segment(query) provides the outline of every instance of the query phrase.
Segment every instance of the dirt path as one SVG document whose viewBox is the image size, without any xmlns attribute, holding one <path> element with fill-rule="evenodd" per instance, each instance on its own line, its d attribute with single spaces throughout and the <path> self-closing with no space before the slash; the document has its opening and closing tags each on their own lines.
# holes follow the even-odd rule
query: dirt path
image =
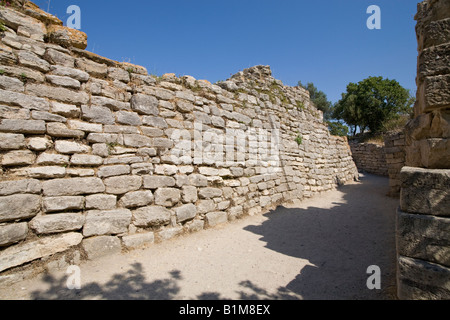
<svg viewBox="0 0 450 320">
<path fill-rule="evenodd" d="M 395 211 L 399 201 L 385 196 L 388 190 L 388 179 L 366 174 L 359 183 L 354 183 L 288 207 L 282 207 L 268 214 L 250 217 L 210 230 L 206 230 L 144 249 L 87 262 L 81 265 L 81 290 L 67 290 L 65 272 L 59 272 L 45 275 L 0 289 L 0 299 L 258 299 L 391 299 L 395 297 Z M 381 270 L 381 290 L 369 290 L 365 284 L 369 276 L 366 272 L 369 265 L 378 265 Z"/>
</svg>

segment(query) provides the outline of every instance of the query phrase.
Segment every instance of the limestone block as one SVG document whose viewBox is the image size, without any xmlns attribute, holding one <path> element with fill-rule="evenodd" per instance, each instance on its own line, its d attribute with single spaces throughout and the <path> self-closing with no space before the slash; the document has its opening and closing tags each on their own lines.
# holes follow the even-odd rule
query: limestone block
<svg viewBox="0 0 450 320">
<path fill-rule="evenodd" d="M 89 166 L 93 167 L 102 165 L 103 163 L 103 158 L 99 156 L 94 155 L 78 154 L 74 154 L 71 158 L 70 162 L 72 165 L 79 166 Z"/>
<path fill-rule="evenodd" d="M 72 118 L 78 118 L 81 113 L 81 110 L 77 106 L 55 102 L 53 101 L 51 104 L 51 110 L 52 112 L 65 117 Z M 80 129 L 78 128 L 71 128 L 74 129 Z"/>
<path fill-rule="evenodd" d="M 62 123 L 54 122 L 52 122 L 47 124 L 47 134 L 53 137 L 68 138 L 75 138 L 80 139 L 84 137 L 85 133 L 84 131 L 79 130 L 69 129 L 66 124 Z"/>
<path fill-rule="evenodd" d="M 16 78 L 10 77 L 3 75 L 0 79 L 0 89 L 7 90 L 7 91 L 24 92 L 24 83 L 18 79 Z"/>
<path fill-rule="evenodd" d="M 179 189 L 171 188 L 158 188 L 154 194 L 155 196 L 155 204 L 158 205 L 167 207 L 171 207 L 173 206 L 180 201 L 181 197 L 181 193 Z"/>
<path fill-rule="evenodd" d="M 450 248 L 447 244 L 450 240 L 450 219 L 427 215 L 408 214 L 399 210 L 397 213 L 397 252 L 401 255 L 441 264 L 450 268 Z"/>
<path fill-rule="evenodd" d="M 83 248 L 87 255 L 88 259 L 93 260 L 105 256 L 110 255 L 117 254 L 121 252 L 121 243 L 119 238 L 115 236 L 97 236 L 92 238 L 84 239 L 82 243 Z"/>
<path fill-rule="evenodd" d="M 5 181 L 0 181 L 0 196 L 5 196 L 20 193 L 34 194 L 38 194 L 41 192 L 42 188 L 40 181 L 35 179 L 25 179 L 21 180 Z"/>
<path fill-rule="evenodd" d="M 53 65 L 55 66 L 51 66 L 51 74 L 61 76 L 66 76 L 77 80 L 82 82 L 86 82 L 90 79 L 90 75 L 86 72 L 75 68 L 57 65 Z"/>
<path fill-rule="evenodd" d="M 57 166 L 59 165 L 63 166 L 68 164 L 69 162 L 69 156 L 65 155 L 56 154 L 44 153 L 43 153 L 37 158 L 36 163 L 39 165 L 48 165 L 52 166 L 53 165 Z"/>
<path fill-rule="evenodd" d="M 164 118 L 160 117 L 150 116 L 143 116 L 142 121 L 143 124 L 152 127 L 162 129 L 167 129 L 168 127 L 168 125 Z"/>
<path fill-rule="evenodd" d="M 421 166 L 432 169 L 445 169 L 450 168 L 450 139 L 445 139 L 433 138 L 431 139 L 424 139 L 419 142 L 420 148 L 421 162 Z"/>
<path fill-rule="evenodd" d="M 107 76 L 107 65 L 103 63 L 98 63 L 88 59 L 84 58 L 77 58 L 75 62 L 77 68 L 81 69 L 81 70 L 86 72 L 94 77 L 102 78 Z"/>
<path fill-rule="evenodd" d="M 49 47 L 44 55 L 44 59 L 45 59 L 50 63 L 72 68 L 74 68 L 75 59 L 69 55 L 60 51 L 50 48 Z"/>
<path fill-rule="evenodd" d="M 127 193 L 127 192 L 139 190 L 142 184 L 142 177 L 138 176 L 118 176 L 116 177 L 111 177 L 104 179 L 104 183 L 106 187 L 106 193 L 119 195 Z"/>
<path fill-rule="evenodd" d="M 128 125 L 134 126 L 138 126 L 142 124 L 142 120 L 141 119 L 138 115 L 137 113 L 133 112 L 120 111 L 116 113 L 117 121 L 118 123 Z"/>
<path fill-rule="evenodd" d="M 180 207 L 174 209 L 177 220 L 177 223 L 180 223 L 195 218 L 195 217 L 197 213 L 197 209 L 195 205 L 193 204 L 187 204 Z"/>
<path fill-rule="evenodd" d="M 56 214 L 41 216 L 36 217 L 31 220 L 30 224 L 30 228 L 34 230 L 38 234 L 49 234 L 65 232 L 78 230 L 82 228 L 85 222 L 85 218 L 82 214 L 78 213 L 62 213 L 60 214 Z"/>
<path fill-rule="evenodd" d="M 171 187 L 175 186 L 175 180 L 173 177 L 163 176 L 144 176 L 143 179 L 143 184 L 144 188 L 149 189 L 157 189 L 163 187 Z"/>
<path fill-rule="evenodd" d="M 402 182 L 400 205 L 403 212 L 441 216 L 450 216 L 450 193 L 447 191 L 450 190 L 450 170 L 438 169 L 425 169 L 409 167 L 403 167 L 400 174 Z"/>
<path fill-rule="evenodd" d="M 69 120 L 68 123 L 69 128 L 75 130 L 80 130 L 86 132 L 94 132 L 98 133 L 103 132 L 103 126 L 100 124 L 95 124 L 77 120 Z"/>
<path fill-rule="evenodd" d="M 198 199 L 197 188 L 193 186 L 183 186 L 182 189 L 182 201 L 185 203 L 195 203 Z"/>
<path fill-rule="evenodd" d="M 100 178 L 70 178 L 68 179 L 55 179 L 42 182 L 43 188 L 43 192 L 45 196 L 73 196 L 86 194 L 90 194 L 101 193 L 105 191 L 105 186 Z"/>
<path fill-rule="evenodd" d="M 154 243 L 155 239 L 154 233 L 152 232 L 144 232 L 146 233 L 141 233 L 130 235 L 129 235 L 122 237 L 122 241 L 124 246 L 127 248 L 137 248 L 150 244 Z"/>
<path fill-rule="evenodd" d="M 214 201 L 215 200 L 199 200 L 197 203 L 197 210 L 199 214 L 204 214 L 215 211 L 216 209 L 216 205 Z"/>
<path fill-rule="evenodd" d="M 46 130 L 45 122 L 40 120 L 31 120 L 9 119 L 0 119 L 0 131 L 7 132 L 19 133 L 28 134 L 45 134 Z"/>
<path fill-rule="evenodd" d="M 158 101 L 155 97 L 143 94 L 135 94 L 131 99 L 131 109 L 143 115 L 157 116 L 159 114 Z"/>
<path fill-rule="evenodd" d="M 219 212 L 211 212 L 206 214 L 205 218 L 206 226 L 210 228 L 214 227 L 220 224 L 226 223 L 228 220 L 228 216 L 226 212 L 222 211 L 217 211 Z"/>
<path fill-rule="evenodd" d="M 60 212 L 70 210 L 82 210 L 84 207 L 85 199 L 81 196 L 64 196 L 60 197 L 43 197 L 43 210 L 48 213 L 55 212 Z"/>
<path fill-rule="evenodd" d="M 107 125 L 111 125 L 115 124 L 115 118 L 112 112 L 109 108 L 100 106 L 89 106 L 83 105 L 81 108 L 82 115 L 82 119 L 83 119 L 90 122 L 98 123 Z"/>
<path fill-rule="evenodd" d="M 97 173 L 97 176 L 101 178 L 105 178 L 115 176 L 125 175 L 130 174 L 131 170 L 129 165 L 115 165 L 111 166 L 104 166 L 99 169 Z"/>
<path fill-rule="evenodd" d="M 25 138 L 23 134 L 22 134 L 1 133 L 0 134 L 0 150 L 11 150 L 20 149 L 24 147 L 25 147 Z"/>
<path fill-rule="evenodd" d="M 126 209 L 118 209 L 114 210 L 92 210 L 87 212 L 86 217 L 86 221 L 83 228 L 83 235 L 86 237 L 98 235 L 111 235 L 123 233 L 126 233 L 131 222 L 132 214 L 130 210 Z"/>
<path fill-rule="evenodd" d="M 88 146 L 84 144 L 72 141 L 60 140 L 59 140 L 55 142 L 55 150 L 60 153 L 65 154 L 66 154 L 87 153 L 91 151 L 91 147 Z"/>
<path fill-rule="evenodd" d="M 47 33 L 47 38 L 49 42 L 57 44 L 67 48 L 73 47 L 84 50 L 87 46 L 87 35 L 83 32 L 78 30 L 63 26 L 59 25 L 53 25 L 48 26 Z"/>
<path fill-rule="evenodd" d="M 7 26 L 17 31 L 20 29 L 21 32 L 24 36 L 25 34 L 29 37 L 34 40 L 40 41 L 42 42 L 47 31 L 45 25 L 40 21 L 34 18 L 12 9 L 6 8 L 0 8 L 0 20 Z"/>
<path fill-rule="evenodd" d="M 87 104 L 89 100 L 89 96 L 86 92 L 82 91 L 76 91 L 69 89 L 61 87 L 55 87 L 42 84 L 27 84 L 26 89 L 29 94 L 35 95 L 39 97 L 47 98 L 68 104 L 73 104 L 78 105 L 83 104 Z"/>
<path fill-rule="evenodd" d="M 138 227 L 142 227 L 157 226 L 166 225 L 170 223 L 172 214 L 172 211 L 165 208 L 161 206 L 146 206 L 148 207 L 143 207 L 133 211 L 133 224 Z"/>
<path fill-rule="evenodd" d="M 13 172 L 18 175 L 23 176 L 30 177 L 28 178 L 42 179 L 61 178 L 65 177 L 66 173 L 66 168 L 57 166 L 47 166 L 43 167 L 32 167 L 15 170 Z"/>
<path fill-rule="evenodd" d="M 157 242 L 160 242 L 169 240 L 173 238 L 182 234 L 183 232 L 183 228 L 181 227 L 173 227 L 171 228 L 166 228 L 160 231 L 156 234 L 156 238 Z"/>
<path fill-rule="evenodd" d="M 17 223 L 2 225 L 0 227 L 0 247 L 7 246 L 16 243 L 25 239 L 27 235 L 28 231 L 28 225 L 25 221 L 21 223 Z"/>
<path fill-rule="evenodd" d="M 202 188 L 200 189 L 198 194 L 201 199 L 209 199 L 217 197 L 221 197 L 223 193 L 221 189 L 217 188 L 214 188 L 209 187 L 205 188 Z"/>
<path fill-rule="evenodd" d="M 119 206 L 125 207 L 126 208 L 130 208 L 141 207 L 146 206 L 152 202 L 154 198 L 152 192 L 148 190 L 149 191 L 137 191 L 129 192 L 122 196 L 119 202 Z"/>
<path fill-rule="evenodd" d="M 47 237 L 10 247 L 0 252 L 0 272 L 10 268 L 18 266 L 31 261 L 56 254 L 56 253 L 63 252 L 74 246 L 78 245 L 82 240 L 83 236 L 79 233 L 73 232 Z"/>
<path fill-rule="evenodd" d="M 36 157 L 35 153 L 29 150 L 15 150 L 4 154 L 1 159 L 1 164 L 4 166 L 20 166 L 31 165 L 35 162 L 36 158 Z"/>
<path fill-rule="evenodd" d="M 127 71 L 121 68 L 110 67 L 109 69 L 108 67 L 108 77 L 112 79 L 121 81 L 126 83 L 130 82 L 130 73 Z"/>
<path fill-rule="evenodd" d="M 110 210 L 116 208 L 117 198 L 117 196 L 113 195 L 99 194 L 96 194 L 92 195 L 86 196 L 86 209 L 87 209 Z"/>
<path fill-rule="evenodd" d="M 149 147 L 153 146 L 153 140 L 150 138 L 146 136 L 138 134 L 125 134 L 124 137 L 124 145 L 130 147 L 142 148 L 143 147 Z"/>
<path fill-rule="evenodd" d="M 20 51 L 18 55 L 19 63 L 24 66 L 32 68 L 38 70 L 42 72 L 48 72 L 50 69 L 50 64 L 46 61 L 35 54 L 29 51 Z"/>
<path fill-rule="evenodd" d="M 119 101 L 119 100 L 101 96 L 91 96 L 91 104 L 103 107 L 106 107 L 110 109 L 115 111 L 122 110 L 126 110 L 130 109 L 130 104 L 125 102 Z"/>
<path fill-rule="evenodd" d="M 398 260 L 398 270 L 397 275 L 398 281 L 398 297 L 403 300 L 430 300 L 441 299 L 446 300 L 450 299 L 450 284 L 448 280 L 450 277 L 450 269 L 441 265 L 416 259 L 400 256 Z"/>
</svg>

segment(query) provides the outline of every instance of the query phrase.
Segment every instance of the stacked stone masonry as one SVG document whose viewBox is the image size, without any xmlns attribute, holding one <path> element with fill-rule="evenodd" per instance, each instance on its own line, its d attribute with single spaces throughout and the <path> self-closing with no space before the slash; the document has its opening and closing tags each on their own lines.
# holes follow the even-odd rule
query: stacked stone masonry
<svg viewBox="0 0 450 320">
<path fill-rule="evenodd" d="M 259 66 L 244 70 L 225 81 L 214 84 L 188 76 L 177 77 L 170 73 L 157 78 L 149 75 L 144 67 L 114 61 L 85 51 L 85 37 L 82 33 L 66 31 L 58 19 L 43 12 L 28 1 L 13 1 L 13 7 L 0 7 L 0 18 L 5 30 L 0 34 L 0 272 L 12 270 L 18 266 L 66 252 L 71 253 L 55 264 L 73 263 L 85 255 L 89 258 L 167 240 L 178 235 L 187 234 L 250 215 L 258 214 L 281 203 L 312 196 L 356 178 L 358 174 L 346 139 L 330 135 L 319 111 L 311 104 L 308 92 L 299 87 L 288 87 L 273 78 L 269 66 Z"/>
<path fill-rule="evenodd" d="M 351 142 L 350 144 L 353 158 L 357 167 L 360 171 L 383 176 L 388 176 L 388 168 L 386 160 L 385 149 L 384 144 L 370 143 L 363 143 Z"/>
<path fill-rule="evenodd" d="M 403 299 L 450 299 L 450 94 L 450 2 L 446 0 L 429 0 L 418 4 L 417 23 L 416 29 L 419 50 L 417 83 L 418 87 L 415 109 L 415 118 L 407 124 L 405 131 L 406 166 L 401 171 L 401 203 L 397 216 L 398 288 L 398 296 Z"/>
</svg>

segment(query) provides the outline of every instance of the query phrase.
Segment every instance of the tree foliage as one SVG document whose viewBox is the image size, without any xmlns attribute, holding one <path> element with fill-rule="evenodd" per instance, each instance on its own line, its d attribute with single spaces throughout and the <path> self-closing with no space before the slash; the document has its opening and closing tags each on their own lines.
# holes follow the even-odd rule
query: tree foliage
<svg viewBox="0 0 450 320">
<path fill-rule="evenodd" d="M 327 121 L 328 127 L 329 130 L 331 135 L 340 136 L 347 136 L 348 134 L 349 130 L 348 126 L 347 126 L 342 123 L 338 121 Z"/>
<path fill-rule="evenodd" d="M 342 120 L 352 127 L 353 134 L 354 136 L 358 128 L 363 133 L 368 129 L 372 133 L 376 134 L 382 132 L 385 124 L 405 114 L 409 114 L 414 100 L 411 96 L 409 90 L 405 89 L 395 80 L 384 79 L 381 77 L 370 77 L 356 84 L 351 82 L 347 87 L 347 92 L 342 95 L 342 99 L 336 103 L 333 108 L 332 117 L 335 119 Z"/>
<path fill-rule="evenodd" d="M 324 116 L 324 120 L 329 120 L 331 116 L 332 110 L 332 103 L 328 100 L 327 96 L 324 92 L 317 89 L 313 83 L 309 82 L 306 86 L 302 85 L 301 80 L 300 82 L 299 80 L 298 85 L 309 91 L 311 101 L 313 102 L 317 109 L 322 111 Z"/>
</svg>

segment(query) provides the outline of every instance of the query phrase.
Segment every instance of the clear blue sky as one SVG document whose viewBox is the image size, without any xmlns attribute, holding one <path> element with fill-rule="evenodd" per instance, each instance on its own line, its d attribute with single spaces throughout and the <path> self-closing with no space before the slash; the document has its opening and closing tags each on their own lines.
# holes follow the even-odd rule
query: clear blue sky
<svg viewBox="0 0 450 320">
<path fill-rule="evenodd" d="M 399 81 L 401 85 L 415 93 L 416 86 L 417 48 L 414 17 L 419 0 L 239 0 L 127 0 L 49 0 L 36 0 L 35 3 L 45 10 L 59 17 L 65 24 L 69 16 L 66 12 L 68 5 L 78 5 L 81 9 L 81 30 L 88 34 L 88 50 L 117 61 L 126 61 L 146 67 L 150 74 L 174 73 L 178 75 L 189 75 L 214 82 L 226 79 L 240 70 L 259 64 L 270 65 L 275 78 L 282 80 L 285 85 L 295 86 L 299 80 L 303 83 L 312 82 L 334 102 L 338 101 L 349 82 L 357 82 L 371 76 L 381 76 Z M 381 9 L 381 30 L 369 30 L 365 24 L 370 15 L 365 12 L 370 5 L 378 5 Z"/>
</svg>

